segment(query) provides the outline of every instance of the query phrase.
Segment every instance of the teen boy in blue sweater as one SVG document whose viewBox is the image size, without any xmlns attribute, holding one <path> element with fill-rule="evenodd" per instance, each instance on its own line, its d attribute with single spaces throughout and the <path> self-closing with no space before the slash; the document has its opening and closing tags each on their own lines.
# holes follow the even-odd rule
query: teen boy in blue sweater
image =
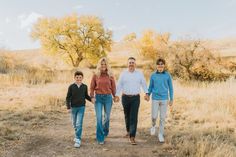
<svg viewBox="0 0 236 157">
<path fill-rule="evenodd" d="M 159 58 L 156 63 L 157 67 L 157 71 L 156 71 L 151 75 L 149 88 L 148 90 L 149 92 L 149 96 L 152 95 L 152 126 L 150 130 L 151 134 L 151 135 L 155 135 L 156 129 L 156 120 L 158 116 L 158 112 L 160 113 L 160 117 L 159 130 L 158 137 L 160 142 L 164 142 L 164 128 L 167 109 L 168 102 L 170 106 L 173 105 L 173 91 L 172 78 L 170 74 L 165 70 L 165 60 L 160 58 Z"/>
</svg>

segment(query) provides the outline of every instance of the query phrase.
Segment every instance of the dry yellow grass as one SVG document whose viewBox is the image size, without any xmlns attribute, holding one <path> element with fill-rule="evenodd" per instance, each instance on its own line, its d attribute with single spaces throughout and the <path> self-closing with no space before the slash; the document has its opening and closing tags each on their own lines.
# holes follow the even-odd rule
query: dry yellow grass
<svg viewBox="0 0 236 157">
<path fill-rule="evenodd" d="M 236 80 L 229 80 L 231 81 L 220 83 L 213 83 L 209 84 L 196 82 L 191 82 L 187 84 L 182 84 L 178 82 L 174 81 L 175 95 L 175 102 L 171 112 L 169 112 L 168 116 L 166 129 L 168 142 L 166 143 L 170 146 L 174 146 L 177 150 L 176 155 L 182 157 L 182 156 L 211 157 L 219 157 L 223 156 L 228 157 L 234 157 L 236 154 L 236 106 L 236 96 L 235 92 L 236 86 Z M 149 109 L 145 108 L 142 108 L 142 112 L 146 114 L 145 119 L 150 121 L 150 113 Z M 143 122 L 142 127 L 146 128 L 150 127 L 150 123 Z"/>
<path fill-rule="evenodd" d="M 22 133 L 23 136 L 25 132 L 32 131 L 31 128 L 33 127 L 47 125 L 46 121 L 51 119 L 52 117 L 56 118 L 58 113 L 62 112 L 61 107 L 64 106 L 65 89 L 63 89 L 63 85 L 59 86 L 54 84 L 49 85 L 31 86 L 15 86 L 9 87 L 5 86 L 1 86 L 0 91 L 0 105 L 1 103 L 0 110 L 1 114 L 0 123 L 0 128 L 1 126 L 0 133 L 3 141 L 5 137 L 7 140 L 9 135 L 10 137 L 12 132 L 3 131 L 6 130 L 16 130 L 18 136 L 15 138 L 19 139 Z"/>
<path fill-rule="evenodd" d="M 166 145 L 167 149 L 171 148 L 175 148 L 176 155 L 180 157 L 186 156 L 197 157 L 234 157 L 236 154 L 236 112 L 235 108 L 236 102 L 236 96 L 234 90 L 236 87 L 236 80 L 223 83 L 201 84 L 203 83 L 191 83 L 187 85 L 180 84 L 179 82 L 174 81 L 175 93 L 175 102 L 171 112 L 169 111 L 166 124 Z M 142 119 L 140 116 L 141 125 L 140 125 L 148 134 L 151 123 L 150 114 L 150 104 L 145 103 L 141 108 Z"/>
</svg>

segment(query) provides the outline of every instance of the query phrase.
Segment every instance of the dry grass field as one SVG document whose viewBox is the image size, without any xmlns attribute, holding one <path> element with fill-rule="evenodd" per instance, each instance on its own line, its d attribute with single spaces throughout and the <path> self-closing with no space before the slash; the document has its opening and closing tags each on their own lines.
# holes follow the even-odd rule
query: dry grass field
<svg viewBox="0 0 236 157">
<path fill-rule="evenodd" d="M 151 121 L 150 113 L 151 107 L 151 102 L 147 102 L 142 99 L 139 114 L 139 119 L 137 139 L 138 146 L 131 146 L 126 139 L 122 137 L 125 133 L 124 118 L 122 107 L 120 103 L 113 104 L 110 135 L 107 139 L 104 146 L 97 145 L 95 138 L 95 116 L 93 104 L 88 102 L 86 107 L 81 148 L 77 149 L 73 148 L 73 130 L 71 125 L 70 116 L 66 109 L 64 103 L 68 85 L 73 82 L 73 74 L 74 70 L 58 61 L 52 61 L 38 52 L 16 52 L 0 53 L 0 70 L 0 157 L 42 157 L 99 156 L 103 157 L 118 156 L 171 156 L 185 157 L 183 156 L 198 157 L 236 157 L 236 82 L 233 78 L 225 82 L 215 82 L 211 83 L 174 81 L 174 106 L 168 110 L 168 116 L 166 122 L 166 140 L 164 144 L 159 143 L 156 136 L 150 136 L 149 132 Z M 132 49 L 128 49 L 129 45 L 115 45 L 111 54 L 108 56 L 113 66 L 118 68 L 112 68 L 117 78 L 121 71 L 125 66 L 127 57 L 131 55 L 138 57 L 138 64 L 143 64 L 142 60 L 138 56 Z M 89 85 L 93 69 L 83 68 L 79 68 L 85 73 L 84 82 Z M 236 55 L 232 51 L 230 56 Z"/>
</svg>

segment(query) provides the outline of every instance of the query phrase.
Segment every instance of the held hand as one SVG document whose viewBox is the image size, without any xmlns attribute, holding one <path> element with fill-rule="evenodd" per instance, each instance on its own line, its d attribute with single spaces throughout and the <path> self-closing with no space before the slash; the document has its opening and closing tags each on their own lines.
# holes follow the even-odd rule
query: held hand
<svg viewBox="0 0 236 157">
<path fill-rule="evenodd" d="M 71 111 L 71 106 L 70 108 L 66 105 L 65 104 L 65 108 L 68 112 L 69 114 Z"/>
<path fill-rule="evenodd" d="M 114 97 L 114 102 L 119 102 L 119 97 L 117 96 Z"/>
<path fill-rule="evenodd" d="M 144 98 L 144 100 L 148 101 L 147 100 L 147 95 L 145 95 Z"/>
<path fill-rule="evenodd" d="M 147 93 L 144 97 L 145 100 L 148 101 L 150 100 L 150 97 Z"/>
<path fill-rule="evenodd" d="M 91 101 L 94 105 L 96 100 L 95 99 L 95 98 L 92 98 Z"/>
</svg>

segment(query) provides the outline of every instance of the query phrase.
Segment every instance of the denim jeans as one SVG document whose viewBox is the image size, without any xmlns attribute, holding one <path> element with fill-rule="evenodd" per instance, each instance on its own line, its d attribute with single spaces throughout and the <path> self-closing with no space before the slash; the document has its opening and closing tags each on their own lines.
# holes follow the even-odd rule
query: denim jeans
<svg viewBox="0 0 236 157">
<path fill-rule="evenodd" d="M 79 141 L 81 140 L 82 130 L 83 120 L 85 108 L 85 106 L 80 106 L 82 107 L 72 107 L 71 110 L 72 124 L 75 130 L 75 136 L 76 140 L 80 140 Z"/>
<path fill-rule="evenodd" d="M 156 125 L 156 121 L 158 117 L 158 113 L 160 113 L 159 134 L 164 135 L 165 117 L 166 119 L 167 108 L 168 104 L 167 106 L 168 101 L 166 100 L 152 100 L 152 126 L 155 126 Z"/>
<path fill-rule="evenodd" d="M 125 118 L 126 130 L 130 137 L 135 137 L 136 135 L 137 126 L 138 122 L 138 114 L 140 102 L 140 97 L 139 95 L 130 97 L 128 96 L 123 95 L 122 98 L 122 106 L 123 104 Z"/>
<path fill-rule="evenodd" d="M 109 134 L 109 128 L 110 116 L 112 105 L 112 95 L 110 94 L 96 94 L 95 99 L 96 99 L 95 104 L 95 109 L 97 122 L 96 131 L 96 138 L 98 142 L 104 142 L 105 137 Z M 103 112 L 103 107 L 104 109 L 104 115 Z"/>
</svg>

